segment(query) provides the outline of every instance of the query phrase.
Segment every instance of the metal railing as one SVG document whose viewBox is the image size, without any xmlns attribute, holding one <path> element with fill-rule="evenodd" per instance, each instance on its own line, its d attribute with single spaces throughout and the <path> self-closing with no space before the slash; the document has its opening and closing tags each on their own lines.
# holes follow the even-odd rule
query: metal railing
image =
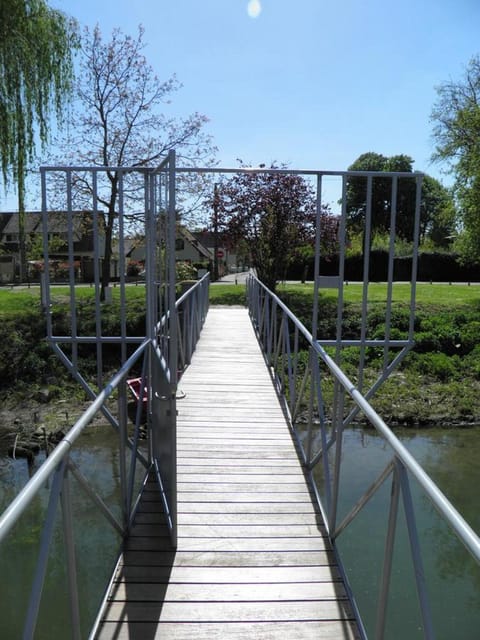
<svg viewBox="0 0 480 640">
<path fill-rule="evenodd" d="M 370 500 L 377 494 L 388 478 L 392 477 L 392 485 L 385 511 L 388 515 L 380 586 L 376 607 L 376 619 L 372 636 L 379 640 L 385 638 L 395 539 L 398 529 L 399 503 L 403 503 L 407 531 L 424 638 L 431 639 L 435 637 L 421 544 L 419 538 L 415 501 L 412 497 L 412 484 L 426 497 L 451 530 L 451 535 L 457 538 L 476 562 L 480 563 L 480 539 L 352 382 L 318 340 L 313 340 L 312 335 L 279 298 L 252 275 L 247 282 L 247 295 L 250 315 L 268 365 L 272 367 L 275 383 L 290 419 L 291 427 L 298 443 L 306 470 L 313 487 L 329 535 L 348 585 L 349 577 L 342 564 L 342 557 L 338 544 Z M 389 461 L 358 500 L 346 507 L 344 517 L 339 518 L 343 452 L 343 430 L 351 421 L 352 411 L 361 411 L 368 422 L 384 440 L 392 452 Z M 349 397 L 353 410 L 347 410 L 346 402 Z M 355 607 L 355 593 L 350 593 Z M 362 611 L 357 611 L 357 616 L 362 620 Z M 367 547 L 370 543 L 368 536 L 364 542 Z M 368 632 L 363 628 L 365 638 Z"/>
<path fill-rule="evenodd" d="M 180 311 L 177 315 L 178 322 L 179 368 L 180 373 L 191 363 L 191 359 L 208 311 L 209 301 L 208 291 L 209 287 L 209 273 L 181 295 L 177 302 L 177 307 Z"/>
<path fill-rule="evenodd" d="M 23 638 L 34 638 L 52 547 L 59 536 L 65 548 L 65 559 L 70 609 L 70 630 L 72 639 L 86 637 L 81 625 L 92 627 L 92 612 L 81 612 L 80 595 L 82 589 L 79 585 L 78 575 L 82 562 L 75 547 L 74 533 L 78 531 L 73 505 L 77 494 L 70 489 L 72 479 L 103 516 L 106 527 L 115 530 L 120 545 L 127 534 L 132 523 L 142 488 L 154 463 L 150 441 L 145 442 L 140 436 L 143 399 L 140 393 L 133 425 L 128 416 L 127 379 L 141 364 L 142 370 L 140 390 L 145 388 L 149 406 L 155 393 L 156 376 L 151 385 L 147 373 L 156 363 L 160 372 L 164 370 L 162 363 L 163 354 L 158 341 L 147 337 L 110 380 L 43 463 L 0 517 L 0 548 L 17 535 L 20 527 L 26 526 L 22 518 L 35 504 L 40 494 L 48 493 L 45 514 L 33 516 L 34 528 L 40 528 L 38 556 L 31 581 L 29 603 L 26 611 L 22 611 L 20 602 L 15 610 L 0 611 L 3 619 L 9 616 L 23 622 Z M 118 433 L 118 465 L 113 472 L 119 480 L 120 489 L 118 504 L 113 507 L 92 484 L 96 467 L 81 470 L 72 457 L 72 452 L 79 438 L 101 410 L 107 410 Z M 179 320 L 178 341 L 179 370 L 188 365 L 198 339 L 208 307 L 208 294 L 209 278 L 208 274 L 177 300 L 176 305 Z M 55 635 L 55 612 L 51 612 L 49 637 L 65 637 L 65 628 Z M 149 436 L 156 428 L 154 410 L 149 407 Z M 62 518 L 60 533 L 55 534 L 57 512 L 60 503 Z M 118 555 L 118 547 L 109 559 L 104 559 L 113 571 Z M 18 567 L 18 579 L 29 572 Z M 104 585 L 95 609 L 106 594 Z M 114 398 L 116 402 L 116 416 L 111 403 Z"/>
</svg>

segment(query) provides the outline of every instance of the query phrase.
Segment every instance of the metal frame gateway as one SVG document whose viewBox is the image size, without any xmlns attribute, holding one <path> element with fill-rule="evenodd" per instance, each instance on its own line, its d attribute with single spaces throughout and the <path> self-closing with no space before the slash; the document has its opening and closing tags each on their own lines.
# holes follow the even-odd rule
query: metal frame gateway
<svg viewBox="0 0 480 640">
<path fill-rule="evenodd" d="M 42 280 L 42 299 L 47 319 L 47 340 L 66 367 L 93 401 L 104 387 L 106 371 L 105 352 L 116 346 L 118 350 L 118 367 L 124 367 L 135 344 L 142 350 L 142 363 L 139 377 L 140 401 L 138 405 L 133 438 L 126 437 L 126 425 L 120 422 L 126 414 L 126 407 L 118 412 L 119 418 L 115 417 L 106 405 L 101 406 L 104 416 L 123 436 L 123 445 L 132 451 L 128 478 L 126 464 L 121 465 L 122 482 L 125 486 L 125 507 L 127 515 L 136 496 L 132 494 L 137 458 L 148 468 L 153 465 L 163 500 L 173 546 L 176 542 L 176 396 L 178 369 L 178 319 L 175 286 L 175 241 L 176 219 L 175 194 L 175 153 L 174 151 L 155 169 L 117 167 L 41 167 L 44 264 L 49 266 L 49 215 L 60 207 L 67 219 L 68 271 L 69 299 L 60 323 L 55 311 L 55 288 L 50 281 L 49 269 L 45 267 Z M 144 335 L 131 335 L 126 290 L 129 285 L 126 273 L 127 251 L 125 240 L 129 228 L 141 233 L 145 240 L 145 297 L 141 297 L 146 309 Z M 93 296 L 82 297 L 75 278 L 74 215 L 78 216 L 79 204 L 90 227 L 94 247 L 92 280 Z M 118 241 L 119 280 L 106 288 L 103 278 L 107 225 L 111 225 L 111 241 Z M 91 387 L 82 371 L 82 351 L 89 347 L 95 349 L 97 390 Z M 147 406 L 149 445 L 147 457 L 139 451 L 138 443 L 143 399 Z M 79 318 L 83 312 L 94 316 L 94 333 L 81 333 Z M 111 198 L 115 195 L 114 214 L 110 219 L 102 208 Z M 105 335 L 106 324 L 113 321 L 117 327 L 118 335 Z M 118 392 L 123 404 L 127 401 L 126 378 Z M 112 296 L 115 300 L 116 318 L 112 318 Z M 63 186 L 64 192 L 59 199 L 59 191 Z"/>
<path fill-rule="evenodd" d="M 341 172 L 258 168 L 198 168 L 176 167 L 175 152 L 171 152 L 158 168 L 114 167 L 41 167 L 44 246 L 45 265 L 49 264 L 49 215 L 58 208 L 66 213 L 68 225 L 68 263 L 70 295 L 62 329 L 53 310 L 54 290 L 46 268 L 43 277 L 43 300 L 47 321 L 47 339 L 56 353 L 92 400 L 103 387 L 105 350 L 116 344 L 120 351 L 119 365 L 124 366 L 133 345 L 147 341 L 141 373 L 141 386 L 147 389 L 150 443 L 149 458 L 154 465 L 169 521 L 173 545 L 176 540 L 176 397 L 178 366 L 177 313 L 175 301 L 175 244 L 177 176 L 206 175 L 221 179 L 236 174 L 294 174 L 310 181 L 316 192 L 315 259 L 314 299 L 311 327 L 312 339 L 333 352 L 336 364 L 341 367 L 344 348 L 356 350 L 358 364 L 355 382 L 358 390 L 368 400 L 399 365 L 413 346 L 417 260 L 419 236 L 422 178 L 420 173 Z M 345 266 L 350 229 L 347 207 L 347 191 L 352 182 L 362 183 L 365 196 L 362 210 L 364 234 L 363 241 L 361 315 L 360 333 L 355 336 L 347 332 L 344 321 Z M 412 251 L 408 329 L 401 339 L 392 336 L 391 325 L 395 271 L 397 231 L 401 214 L 398 186 L 407 182 L 413 186 Z M 371 336 L 368 324 L 371 249 L 375 230 L 373 225 L 375 188 L 379 180 L 389 185 L 390 202 L 385 212 L 389 240 L 383 309 L 385 315 L 384 334 Z M 125 234 L 134 224 L 145 236 L 145 297 L 146 311 L 145 336 L 130 335 L 128 323 Z M 93 235 L 93 289 L 94 333 L 80 336 L 78 318 L 87 307 L 75 286 L 74 217 L 80 208 L 89 217 Z M 341 183 L 341 206 L 338 235 L 338 274 L 325 276 L 326 259 L 321 253 L 323 184 L 326 179 L 335 179 Z M 115 215 L 111 222 L 118 245 L 119 278 L 115 285 L 103 292 L 108 302 L 102 301 L 102 271 L 106 218 L 102 208 L 114 188 L 116 198 Z M 355 417 L 360 409 L 353 405 L 345 417 L 345 398 L 340 385 L 336 381 L 333 405 L 327 411 L 322 397 L 318 398 L 320 417 L 336 425 L 339 419 L 345 428 Z M 324 295 L 333 289 L 337 296 L 336 336 L 327 340 L 318 330 Z M 82 351 L 87 344 L 96 349 L 97 375 L 97 391 L 90 386 L 82 372 Z M 383 349 L 383 365 L 375 381 L 365 382 L 364 369 L 369 348 Z M 112 295 L 119 301 L 118 335 L 104 335 L 105 324 L 110 322 L 108 301 Z M 311 441 L 307 457 L 313 467 L 337 437 L 334 425 L 331 441 L 325 441 L 316 454 Z M 107 420 L 118 430 L 118 421 L 104 405 L 102 410 Z M 134 456 L 143 459 L 135 445 Z M 126 503 L 131 504 L 133 496 L 129 495 Z M 132 487 L 131 477 L 126 483 Z"/>
</svg>

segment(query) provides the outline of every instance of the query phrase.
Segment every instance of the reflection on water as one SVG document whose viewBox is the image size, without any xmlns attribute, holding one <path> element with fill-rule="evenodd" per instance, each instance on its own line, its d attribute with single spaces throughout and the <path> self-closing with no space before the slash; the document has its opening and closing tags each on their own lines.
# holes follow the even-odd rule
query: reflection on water
<svg viewBox="0 0 480 640">
<path fill-rule="evenodd" d="M 120 543 L 120 537 L 74 479 L 70 475 L 75 546 L 80 597 L 82 637 L 87 637 L 94 620 L 106 586 L 116 561 Z M 49 487 L 45 487 L 18 524 L 13 532 L 0 547 L 0 638 L 21 638 L 29 597 L 31 580 L 35 569 L 42 525 L 45 517 L 49 496 Z M 116 516 L 120 516 L 120 491 L 118 437 L 110 426 L 89 428 L 76 444 L 70 456 Z M 60 505 L 58 505 L 51 549 L 35 638 L 49 640 L 62 639 L 69 636 L 70 619 Z M 1 511 L 17 495 L 28 479 L 28 468 L 25 460 L 2 460 L 0 462 L 0 505 Z M 36 461 L 36 467 L 43 461 L 39 456 Z M 139 480 L 142 472 L 140 468 L 137 475 Z"/>
<path fill-rule="evenodd" d="M 477 640 L 480 628 L 480 570 L 437 515 L 419 488 L 411 483 L 437 640 Z M 397 432 L 403 442 L 476 531 L 480 531 L 480 513 L 477 494 L 480 483 L 480 427 L 469 430 L 425 430 L 418 432 L 408 430 Z M 380 583 L 391 483 L 389 479 L 339 539 L 338 544 L 369 635 L 374 638 L 375 614 L 374 607 Z M 116 558 L 120 540 L 99 512 L 72 479 L 73 504 L 81 602 L 82 637 L 87 637 Z M 35 564 L 40 532 L 49 495 L 46 488 L 8 540 L 0 549 L 0 638 L 20 638 L 28 600 L 29 587 Z M 423 637 L 403 511 L 399 509 L 386 637 L 390 640 L 413 640 Z M 348 430 L 345 435 L 341 484 L 339 521 L 383 469 L 392 455 L 388 446 L 374 431 Z M 72 457 L 86 476 L 91 477 L 106 503 L 116 514 L 120 514 L 119 499 L 118 447 L 116 435 L 110 427 L 89 431 L 75 447 Z M 68 637 L 69 618 L 65 571 L 65 557 L 60 526 L 54 532 L 53 551 L 49 562 L 36 639 L 54 640 Z M 9 503 L 29 478 L 26 461 L 0 460 L 0 508 Z"/>
<path fill-rule="evenodd" d="M 475 640 L 479 637 L 480 621 L 480 569 L 435 511 L 416 482 L 412 481 L 411 486 L 436 639 Z M 480 482 L 480 428 L 466 430 L 425 430 L 418 432 L 407 430 L 396 432 L 400 439 L 473 528 L 480 532 L 480 515 L 477 489 Z M 378 597 L 389 510 L 391 479 L 388 479 L 353 522 L 338 539 L 338 545 L 369 636 L 374 638 L 375 620 L 375 603 Z M 423 638 L 421 617 L 417 601 L 414 573 L 404 512 L 401 506 L 398 515 L 389 605 L 387 611 L 387 638 L 396 640 Z M 392 456 L 390 447 L 374 431 L 358 430 L 346 431 L 343 453 L 340 497 L 339 522 L 382 471 Z"/>
</svg>

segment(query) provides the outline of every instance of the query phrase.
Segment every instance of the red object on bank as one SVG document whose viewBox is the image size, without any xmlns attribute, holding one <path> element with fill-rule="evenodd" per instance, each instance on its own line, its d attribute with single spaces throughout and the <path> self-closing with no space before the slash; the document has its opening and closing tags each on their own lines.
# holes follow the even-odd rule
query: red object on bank
<svg viewBox="0 0 480 640">
<path fill-rule="evenodd" d="M 141 383 L 142 379 L 140 376 L 139 378 L 127 379 L 127 385 L 134 397 L 137 403 L 138 403 L 140 399 Z M 147 387 L 144 385 L 142 401 L 145 407 L 147 404 L 148 397 L 147 394 Z"/>
</svg>

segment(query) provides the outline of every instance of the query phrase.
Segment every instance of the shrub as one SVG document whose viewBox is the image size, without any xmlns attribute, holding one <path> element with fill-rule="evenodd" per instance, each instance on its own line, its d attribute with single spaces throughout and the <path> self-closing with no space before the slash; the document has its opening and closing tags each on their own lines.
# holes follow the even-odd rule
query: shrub
<svg viewBox="0 0 480 640">
<path fill-rule="evenodd" d="M 480 339 L 480 321 L 476 320 L 471 321 L 467 321 L 460 331 L 458 341 L 459 349 L 462 354 L 467 354 L 474 350 Z"/>
<path fill-rule="evenodd" d="M 176 277 L 177 281 L 193 280 L 197 278 L 197 268 L 190 263 L 184 261 L 176 262 Z"/>
<path fill-rule="evenodd" d="M 444 353 L 438 352 L 415 354 L 411 361 L 415 369 L 420 373 L 426 376 L 431 377 L 443 382 L 446 382 L 460 378 L 463 375 L 461 371 L 462 367 L 461 359 L 457 355 L 449 356 Z"/>
<path fill-rule="evenodd" d="M 465 357 L 464 355 L 462 362 L 464 369 L 466 375 L 470 375 L 476 379 L 480 379 L 480 344 L 477 344 Z"/>
</svg>

